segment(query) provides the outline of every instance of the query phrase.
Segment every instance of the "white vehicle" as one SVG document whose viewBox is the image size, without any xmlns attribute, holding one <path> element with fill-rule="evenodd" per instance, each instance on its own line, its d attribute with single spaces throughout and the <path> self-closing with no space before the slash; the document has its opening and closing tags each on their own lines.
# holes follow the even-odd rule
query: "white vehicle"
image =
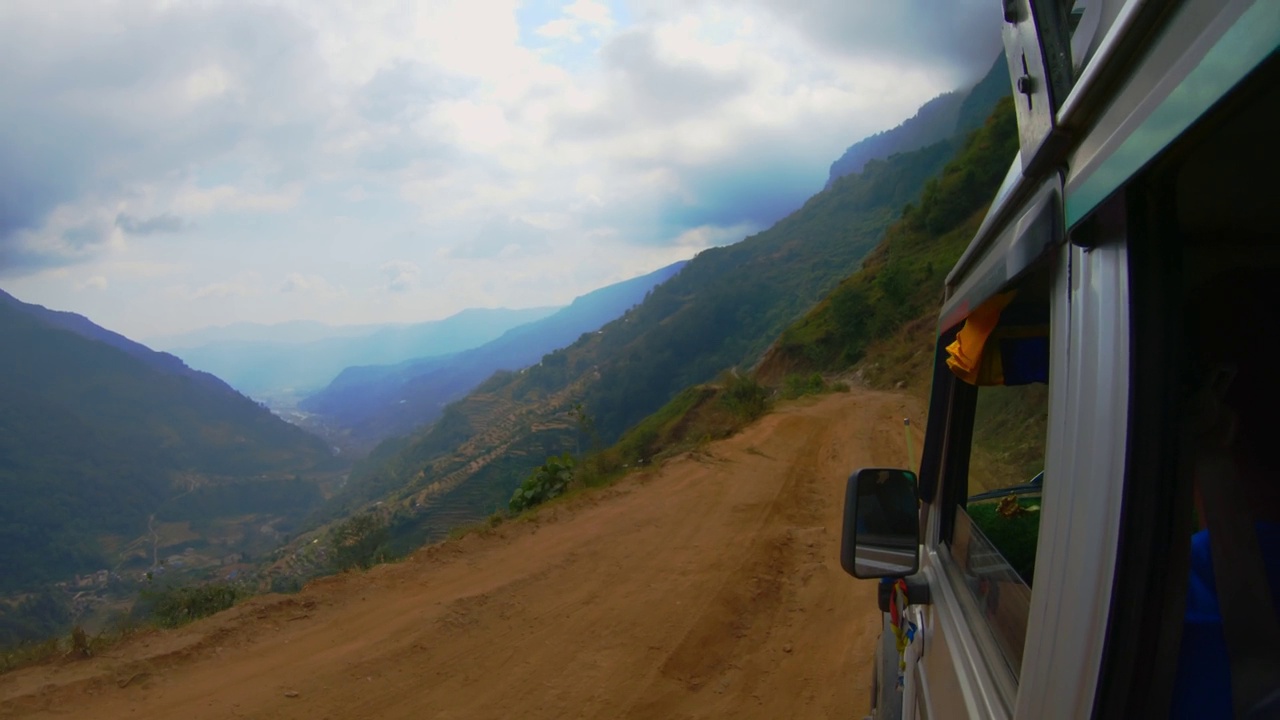
<svg viewBox="0 0 1280 720">
<path fill-rule="evenodd" d="M 947 278 L 920 473 L 870 468 L 849 479 L 841 563 L 857 577 L 882 577 L 881 609 L 900 611 L 898 627 L 914 632 L 901 653 L 886 616 L 870 713 L 875 718 L 1055 718 L 1280 717 L 1280 635 L 1276 614 L 1276 536 L 1280 473 L 1262 458 L 1264 428 L 1276 445 L 1280 406 L 1265 414 L 1280 378 L 1280 70 L 1280 0 L 1003 0 L 1005 44 L 1018 116 L 1020 150 L 977 235 Z M 1213 656 L 1189 628 L 1206 576 L 1220 645 Z M 1207 671 L 1186 672 L 1208 656 L 1220 658 Z"/>
</svg>

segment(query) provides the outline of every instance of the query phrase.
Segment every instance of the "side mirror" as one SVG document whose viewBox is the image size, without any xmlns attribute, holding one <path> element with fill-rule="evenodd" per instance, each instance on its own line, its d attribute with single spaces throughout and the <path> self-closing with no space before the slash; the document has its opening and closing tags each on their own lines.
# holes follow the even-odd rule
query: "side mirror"
<svg viewBox="0 0 1280 720">
<path fill-rule="evenodd" d="M 913 472 L 899 469 L 866 468 L 858 471 L 847 480 L 841 548 L 841 565 L 846 572 L 857 578 L 866 579 L 907 576 L 917 572 L 919 565 L 919 506 L 917 478 Z"/>
</svg>

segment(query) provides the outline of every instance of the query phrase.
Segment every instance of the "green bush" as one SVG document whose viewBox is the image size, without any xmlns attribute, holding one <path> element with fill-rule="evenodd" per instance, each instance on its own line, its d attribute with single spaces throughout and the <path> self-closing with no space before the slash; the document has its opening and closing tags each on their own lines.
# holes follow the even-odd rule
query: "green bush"
<svg viewBox="0 0 1280 720">
<path fill-rule="evenodd" d="M 795 374 L 788 375 L 784 380 L 783 396 L 792 400 L 807 395 L 816 395 L 831 390 L 819 372 L 814 372 L 807 375 Z"/>
<path fill-rule="evenodd" d="M 574 461 L 571 455 L 565 453 L 558 457 L 549 457 L 543 465 L 535 469 L 515 492 L 509 502 L 511 512 L 519 512 L 534 507 L 560 495 L 566 491 L 574 476 Z"/>
<path fill-rule="evenodd" d="M 761 416 L 767 410 L 768 389 L 749 376 L 732 371 L 722 374 L 723 390 L 720 397 L 721 404 L 740 420 L 749 421 Z"/>
</svg>

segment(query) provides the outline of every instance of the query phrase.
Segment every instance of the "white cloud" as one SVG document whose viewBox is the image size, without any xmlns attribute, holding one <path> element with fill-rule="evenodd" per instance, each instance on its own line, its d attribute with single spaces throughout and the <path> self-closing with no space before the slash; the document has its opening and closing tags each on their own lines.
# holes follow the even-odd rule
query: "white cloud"
<svg viewBox="0 0 1280 720">
<path fill-rule="evenodd" d="M 743 223 L 730 227 L 720 227 L 708 225 L 704 225 L 687 230 L 676 237 L 673 245 L 699 250 L 730 244 L 761 230 L 758 226 L 747 223 Z"/>
<path fill-rule="evenodd" d="M 345 288 L 334 285 L 320 275 L 292 272 L 287 274 L 280 287 L 280 293 L 297 293 L 327 299 L 345 297 L 347 293 Z"/>
<path fill-rule="evenodd" d="M 420 273 L 420 269 L 415 263 L 405 260 L 395 260 L 381 265 L 380 270 L 385 280 L 384 289 L 390 292 L 401 293 L 411 291 L 416 287 Z"/>
<path fill-rule="evenodd" d="M 105 290 L 108 286 L 108 281 L 106 277 L 102 275 L 95 275 L 86 279 L 77 286 L 81 290 L 90 289 Z"/>
<path fill-rule="evenodd" d="M 548 22 L 536 29 L 535 33 L 546 38 L 580 41 L 581 37 L 578 32 L 579 23 L 573 19 L 569 18 L 560 18 Z"/>
<path fill-rule="evenodd" d="M 187 76 L 184 86 L 186 97 L 189 101 L 198 103 L 207 100 L 215 99 L 225 94 L 231 86 L 232 81 L 228 73 L 220 65 L 214 64 L 200 69 Z"/>
<path fill-rule="evenodd" d="M 185 4 L 158 0 L 103 5 L 89 0 L 0 3 L 0 93 L 7 99 L 0 149 L 0 272 L 9 290 L 53 306 L 78 309 L 88 278 L 112 278 L 82 310 L 121 330 L 150 334 L 236 320 L 314 318 L 350 322 L 409 321 L 480 305 L 530 306 L 556 302 L 763 229 L 823 185 L 827 165 L 850 143 L 911 116 L 918 104 L 973 74 L 974 58 L 997 49 L 981 37 L 987 0 L 893 4 L 819 0 L 798 4 L 777 0 L 630 0 L 624 3 L 574 0 L 520 26 L 521 0 L 453 0 L 371 3 L 354 0 L 275 0 Z M 956 27 L 975 36 L 968 48 Z M 388 290 L 405 302 L 386 303 Z"/>
<path fill-rule="evenodd" d="M 302 195 L 302 184 L 295 183 L 273 191 L 247 189 L 227 184 L 206 188 L 187 186 L 176 192 L 171 204 L 172 209 L 182 215 L 208 215 L 215 212 L 281 212 L 295 208 Z"/>
<path fill-rule="evenodd" d="M 585 34 L 597 38 L 615 25 L 610 8 L 603 3 L 592 0 L 577 0 L 562 7 L 563 17 L 552 20 L 535 29 L 534 33 L 545 38 L 577 42 L 583 41 Z"/>
<path fill-rule="evenodd" d="M 221 299 L 250 296 L 259 294 L 261 290 L 257 287 L 256 276 L 236 278 L 229 281 L 206 284 L 188 292 L 187 297 L 192 300 L 199 300 L 208 298 Z"/>
</svg>

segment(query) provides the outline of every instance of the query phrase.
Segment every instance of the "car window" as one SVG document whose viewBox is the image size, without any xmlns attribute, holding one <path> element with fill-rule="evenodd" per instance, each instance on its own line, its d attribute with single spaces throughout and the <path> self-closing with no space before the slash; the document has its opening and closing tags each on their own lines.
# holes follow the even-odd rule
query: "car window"
<svg viewBox="0 0 1280 720">
<path fill-rule="evenodd" d="M 1017 302 L 1004 309 L 988 341 L 1004 347 L 984 352 L 984 362 L 1004 362 L 1003 371 L 977 378 L 980 385 L 967 381 L 957 382 L 949 431 L 943 539 L 952 561 L 952 579 L 974 602 L 963 604 L 971 624 L 986 627 L 1015 679 L 1020 668 L 1029 612 L 1042 505 L 1043 474 L 1048 411 L 1048 307 L 1035 293 L 1020 292 Z"/>
</svg>

